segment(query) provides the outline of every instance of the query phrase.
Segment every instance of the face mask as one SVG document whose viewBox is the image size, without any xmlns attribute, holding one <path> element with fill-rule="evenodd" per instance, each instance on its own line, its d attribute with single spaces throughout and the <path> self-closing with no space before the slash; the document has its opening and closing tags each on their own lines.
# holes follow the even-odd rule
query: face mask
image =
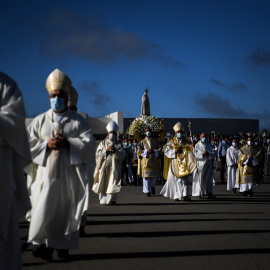
<svg viewBox="0 0 270 270">
<path fill-rule="evenodd" d="M 260 144 L 257 142 L 255 142 L 255 145 L 258 146 Z"/>
<path fill-rule="evenodd" d="M 236 147 L 237 145 L 236 141 L 235 143 L 234 141 L 232 144 L 233 147 Z"/>
<path fill-rule="evenodd" d="M 249 146 L 253 145 L 253 142 L 251 141 L 247 141 L 247 143 Z"/>
<path fill-rule="evenodd" d="M 134 143 L 134 146 L 137 146 L 137 143 Z"/>
<path fill-rule="evenodd" d="M 109 138 L 111 141 L 115 140 L 116 136 L 116 134 L 112 133 L 109 134 Z"/>
<path fill-rule="evenodd" d="M 177 133 L 177 138 L 182 138 L 182 133 Z"/>
<path fill-rule="evenodd" d="M 204 143 L 206 142 L 206 138 L 204 137 L 203 136 L 201 140 L 203 144 Z"/>
<path fill-rule="evenodd" d="M 51 98 L 50 100 L 51 108 L 55 111 L 57 112 L 63 110 L 65 107 L 65 100 L 62 98 L 56 96 L 55 98 Z"/>
<path fill-rule="evenodd" d="M 146 134 L 146 136 L 150 137 L 151 135 L 151 131 L 147 131 Z"/>
<path fill-rule="evenodd" d="M 127 143 L 125 142 L 122 144 L 125 146 L 127 146 Z"/>
</svg>

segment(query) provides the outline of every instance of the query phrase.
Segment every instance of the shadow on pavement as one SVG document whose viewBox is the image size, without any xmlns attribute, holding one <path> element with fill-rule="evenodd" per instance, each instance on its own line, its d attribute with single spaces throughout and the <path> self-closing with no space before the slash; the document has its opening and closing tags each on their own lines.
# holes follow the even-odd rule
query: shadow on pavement
<svg viewBox="0 0 270 270">
<path fill-rule="evenodd" d="M 182 236 L 186 236 L 207 235 L 216 235 L 237 234 L 252 234 L 269 233 L 270 231 L 270 230 L 218 230 L 212 230 L 208 231 L 169 231 L 149 232 L 150 231 L 142 232 L 125 232 L 117 233 L 119 232 L 113 233 L 102 233 L 86 234 L 85 238 L 86 237 L 92 237 L 90 238 L 99 237 L 117 238 L 126 237 L 144 238 L 163 237 Z"/>
<path fill-rule="evenodd" d="M 122 254 L 116 253 L 111 253 L 93 254 L 71 255 L 71 261 L 90 260 L 101 260 L 120 259 L 143 258 L 154 258 L 177 257 L 200 256 L 205 256 L 228 255 L 251 254 L 263 254 L 270 253 L 270 249 L 264 248 L 259 248 L 257 249 L 230 249 L 223 250 L 225 249 L 219 250 L 200 250 L 182 251 L 160 252 L 152 252 L 120 253 Z"/>
<path fill-rule="evenodd" d="M 227 219 L 225 218 L 221 219 L 217 218 L 218 219 L 180 219 L 154 220 L 120 220 L 100 221 L 87 221 L 87 225 L 122 225 L 126 224 L 127 225 L 136 224 L 140 224 L 159 223 L 168 223 L 187 222 L 206 222 L 225 221 L 269 221 L 270 219 L 250 219 L 244 218 L 246 219 L 240 218 L 233 219 L 229 218 Z"/>
</svg>

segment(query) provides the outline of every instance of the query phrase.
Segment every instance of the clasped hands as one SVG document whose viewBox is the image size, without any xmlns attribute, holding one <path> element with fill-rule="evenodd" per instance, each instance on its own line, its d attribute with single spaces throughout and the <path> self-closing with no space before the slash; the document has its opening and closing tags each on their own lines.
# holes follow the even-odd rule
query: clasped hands
<svg viewBox="0 0 270 270">
<path fill-rule="evenodd" d="M 154 154 L 156 152 L 152 149 L 148 149 L 147 152 L 149 154 Z"/>
<path fill-rule="evenodd" d="M 106 150 L 108 152 L 113 152 L 113 154 L 116 150 L 116 147 L 115 149 L 114 145 L 110 145 Z"/>
<path fill-rule="evenodd" d="M 54 137 L 48 140 L 48 148 L 50 149 L 57 150 L 63 148 L 68 148 L 69 144 L 68 140 L 63 136 L 60 134 L 59 133 L 57 137 Z"/>
</svg>

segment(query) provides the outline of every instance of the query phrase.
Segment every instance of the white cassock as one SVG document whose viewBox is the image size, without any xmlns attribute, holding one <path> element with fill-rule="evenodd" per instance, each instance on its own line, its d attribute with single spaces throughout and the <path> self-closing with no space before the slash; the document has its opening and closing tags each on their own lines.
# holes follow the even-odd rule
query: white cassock
<svg viewBox="0 0 270 270">
<path fill-rule="evenodd" d="M 184 197 L 189 195 L 188 191 L 189 185 L 189 175 L 179 178 L 177 177 L 172 173 L 171 166 L 169 166 L 169 169 L 166 183 L 165 184 L 160 193 L 162 195 L 165 197 L 169 197 L 169 198 L 174 200 L 179 199 L 177 200 L 182 200 L 183 198 Z M 175 149 L 171 149 L 168 145 L 165 149 L 165 155 L 170 159 L 176 159 Z"/>
<path fill-rule="evenodd" d="M 195 145 L 194 149 L 194 153 L 197 159 L 197 167 L 194 171 L 193 174 L 192 195 L 193 196 L 197 196 L 204 195 L 210 193 L 212 193 L 213 187 L 213 174 L 212 159 L 214 158 L 214 154 L 210 143 L 206 143 L 204 144 L 200 141 Z M 210 155 L 202 155 L 203 151 L 208 151 Z"/>
<path fill-rule="evenodd" d="M 238 163 L 238 159 L 239 147 L 234 147 L 232 146 L 227 149 L 226 157 L 227 169 L 227 190 L 231 190 L 234 188 L 239 188 L 239 185 L 236 184 L 238 171 L 238 166 L 234 167 L 231 166 L 236 163 Z"/>
<path fill-rule="evenodd" d="M 30 146 L 33 162 L 27 169 L 28 177 L 28 186 L 33 209 L 26 215 L 30 222 L 29 235 L 28 241 L 34 244 L 40 244 L 45 243 L 47 247 L 58 249 L 79 249 L 79 229 L 82 213 L 87 210 L 89 195 L 89 181 L 87 173 L 92 151 L 94 151 L 95 143 L 90 126 L 86 120 L 80 115 L 73 111 L 69 110 L 61 114 L 57 114 L 50 110 L 34 119 L 28 128 Z M 69 148 L 64 148 L 57 151 L 47 148 L 47 142 L 52 137 L 53 131 L 60 127 L 63 136 L 69 141 Z"/>
<path fill-rule="evenodd" d="M 18 220 L 31 208 L 30 202 L 23 170 L 25 166 L 31 162 L 31 157 L 25 124 L 25 111 L 21 94 L 15 82 L 3 73 L 0 73 L 0 167 L 0 255 L 0 269 L 7 270 L 22 269 L 21 250 L 21 244 L 18 224 Z"/>
<path fill-rule="evenodd" d="M 121 173 L 122 161 L 126 154 L 125 150 L 121 142 L 117 140 L 113 142 L 107 138 L 101 142 L 97 148 L 96 153 L 96 166 L 94 174 L 94 183 L 92 189 L 95 193 L 99 194 L 100 204 L 109 204 L 112 202 L 116 202 L 117 197 L 117 193 L 121 190 Z M 106 151 L 112 143 L 116 149 L 115 153 L 110 153 Z"/>
</svg>

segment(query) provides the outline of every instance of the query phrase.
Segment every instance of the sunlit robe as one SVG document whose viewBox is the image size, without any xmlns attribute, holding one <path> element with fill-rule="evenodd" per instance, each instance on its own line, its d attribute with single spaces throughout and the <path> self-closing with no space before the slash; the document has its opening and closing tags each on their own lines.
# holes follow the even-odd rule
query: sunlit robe
<svg viewBox="0 0 270 270">
<path fill-rule="evenodd" d="M 54 119 L 56 116 L 51 109 L 45 113 L 36 117 L 28 127 L 29 139 L 33 161 L 30 167 L 27 168 L 28 178 L 28 184 L 32 206 L 32 210 L 28 213 L 27 217 L 30 221 L 29 236 L 28 240 L 34 244 L 40 244 L 44 243 L 49 247 L 60 249 L 75 249 L 79 248 L 79 229 L 82 213 L 87 210 L 89 194 L 89 181 L 87 175 L 87 168 L 89 164 L 91 155 L 91 151 L 94 151 L 95 143 L 90 127 L 86 120 L 80 115 L 73 111 L 68 110 L 64 113 L 64 117 L 60 123 L 62 127 L 62 135 L 69 141 L 69 148 L 63 148 L 58 151 L 52 150 L 47 147 L 47 142 L 52 136 L 54 128 Z M 55 157 L 58 153 L 59 158 Z"/>
<path fill-rule="evenodd" d="M 138 145 L 138 149 L 137 153 L 138 159 L 138 175 L 143 178 L 143 192 L 146 193 L 150 193 L 155 187 L 156 182 L 159 177 L 161 177 L 161 160 L 162 148 L 159 141 L 155 138 L 147 138 L 147 137 L 141 141 Z M 154 153 L 149 154 L 147 151 L 149 150 L 150 149 L 154 150 Z"/>
<path fill-rule="evenodd" d="M 245 145 L 240 149 L 238 157 L 238 169 L 239 169 L 238 173 L 237 182 L 240 186 L 240 192 L 248 191 L 249 190 L 253 188 L 253 183 L 254 183 L 259 180 L 259 166 L 262 161 L 262 153 L 261 148 L 254 146 L 249 146 Z M 250 160 L 249 156 L 253 156 L 252 160 L 251 158 Z"/>
<path fill-rule="evenodd" d="M 210 193 L 212 193 L 213 185 L 213 171 L 212 160 L 214 157 L 214 153 L 212 150 L 211 143 L 207 143 L 203 144 L 200 140 L 195 146 L 193 151 L 197 159 L 197 167 L 194 171 L 193 174 L 192 195 L 193 196 L 201 196 Z M 208 151 L 210 155 L 202 155 L 203 151 Z"/>
<path fill-rule="evenodd" d="M 177 200 L 175 199 L 181 200 L 185 197 L 189 195 L 188 191 L 189 183 L 189 176 L 192 174 L 196 167 L 196 159 L 191 148 L 186 141 L 183 141 L 183 145 L 181 146 L 182 150 L 182 154 L 176 154 L 174 149 L 180 148 L 178 139 L 175 137 L 167 143 L 165 149 L 165 156 L 169 161 L 168 168 L 163 168 L 168 170 L 167 176 L 167 180 L 165 184 L 160 193 L 162 195 L 171 199 Z"/>
<path fill-rule="evenodd" d="M 25 124 L 25 110 L 21 93 L 14 81 L 4 74 L 0 72 L 0 167 L 1 165 L 0 174 L 0 269 L 22 269 L 21 250 L 21 243 L 18 225 L 18 221 L 31 207 L 23 170 L 24 167 L 31 162 L 31 157 Z"/>
<path fill-rule="evenodd" d="M 238 160 L 239 147 L 234 147 L 232 146 L 227 149 L 226 157 L 227 169 L 227 190 L 232 190 L 233 188 L 237 188 L 240 186 L 236 184 L 238 171 L 238 166 L 234 167 L 231 165 L 236 164 L 237 164 Z"/>
<path fill-rule="evenodd" d="M 94 174 L 94 183 L 92 189 L 95 193 L 99 194 L 100 204 L 109 204 L 112 202 L 116 202 L 117 197 L 117 193 L 120 192 L 121 186 L 121 173 L 122 161 L 126 154 L 125 150 L 120 140 L 114 141 L 110 141 L 108 137 L 100 143 L 97 148 L 96 153 L 96 166 Z M 115 153 L 108 152 L 107 149 L 112 143 L 116 149 Z"/>
<path fill-rule="evenodd" d="M 160 159 L 162 151 L 162 149 L 159 141 L 155 138 L 147 138 L 147 137 L 141 141 L 138 145 L 138 149 L 137 153 L 138 159 L 138 173 L 142 178 L 159 177 L 161 176 L 161 164 Z M 152 154 L 150 154 L 146 152 L 150 149 L 154 149 L 156 153 Z"/>
</svg>

